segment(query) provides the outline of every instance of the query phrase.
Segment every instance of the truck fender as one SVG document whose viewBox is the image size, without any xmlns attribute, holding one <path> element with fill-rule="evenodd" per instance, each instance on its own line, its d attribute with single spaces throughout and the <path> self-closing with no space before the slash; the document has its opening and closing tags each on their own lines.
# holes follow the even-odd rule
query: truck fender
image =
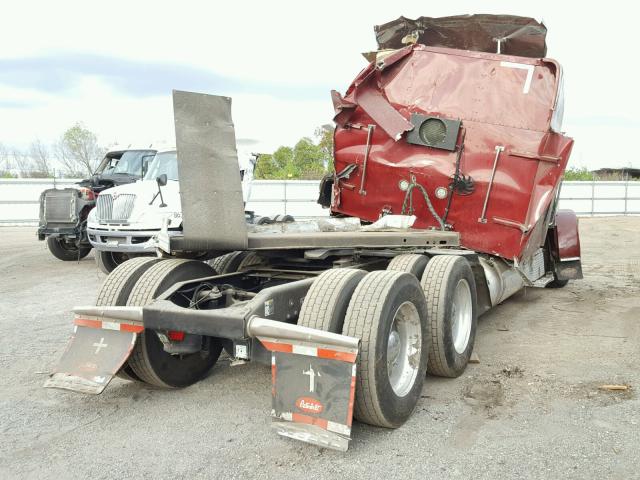
<svg viewBox="0 0 640 480">
<path fill-rule="evenodd" d="M 549 250 L 550 260 L 553 266 L 553 270 L 557 279 L 562 280 L 580 279 L 583 278 L 581 267 L 581 254 L 578 225 L 578 219 L 574 211 L 570 210 L 558 210 L 555 216 L 554 227 L 549 230 Z"/>
</svg>

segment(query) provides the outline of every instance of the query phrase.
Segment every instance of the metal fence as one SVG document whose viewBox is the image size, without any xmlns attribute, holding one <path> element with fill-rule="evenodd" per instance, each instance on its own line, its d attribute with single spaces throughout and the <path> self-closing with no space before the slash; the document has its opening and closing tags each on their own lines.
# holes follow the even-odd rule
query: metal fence
<svg viewBox="0 0 640 480">
<path fill-rule="evenodd" d="M 573 181 L 571 182 L 563 182 L 560 198 L 560 207 L 574 210 L 579 215 L 583 216 L 606 215 L 640 215 L 640 181 Z"/>
<path fill-rule="evenodd" d="M 65 188 L 73 185 L 80 180 L 76 179 L 36 179 L 32 178 L 22 179 L 3 179 L 0 179 L 0 225 L 7 224 L 11 225 L 16 224 L 32 224 L 37 223 L 39 214 L 39 197 L 42 191 L 51 188 Z"/>
<path fill-rule="evenodd" d="M 640 182 L 626 181 L 597 181 L 593 182 L 573 181 L 563 183 L 560 200 L 560 208 L 572 209 L 582 216 L 605 215 L 640 215 Z M 300 181 L 260 180 L 252 183 L 247 209 L 262 215 L 288 214 L 298 218 L 328 215 L 328 210 L 322 208 L 316 203 L 319 181 Z M 43 190 L 54 187 L 63 188 L 73 185 L 77 180 L 73 179 L 0 179 L 0 225 L 37 224 L 38 215 L 39 195 Z"/>
</svg>

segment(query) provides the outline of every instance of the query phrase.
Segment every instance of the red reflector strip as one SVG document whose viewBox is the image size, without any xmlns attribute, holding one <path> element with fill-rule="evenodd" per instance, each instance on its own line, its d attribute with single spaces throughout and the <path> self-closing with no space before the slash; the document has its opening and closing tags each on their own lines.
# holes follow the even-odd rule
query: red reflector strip
<svg viewBox="0 0 640 480">
<path fill-rule="evenodd" d="M 340 351 L 331 349 L 311 347 L 299 345 L 275 342 L 271 342 L 260 339 L 265 348 L 273 352 L 294 353 L 302 355 L 312 356 L 316 357 L 342 361 L 350 363 L 355 363 L 357 356 L 355 353 Z"/>
<path fill-rule="evenodd" d="M 101 321 L 85 319 L 83 318 L 77 318 L 74 320 L 74 324 L 79 326 L 83 326 L 91 328 L 97 328 L 101 329 L 102 327 L 102 323 Z"/>
<path fill-rule="evenodd" d="M 280 343 L 264 341 L 261 340 L 262 344 L 263 342 L 264 347 L 271 351 L 274 351 L 286 353 L 292 353 L 293 349 L 293 345 L 289 344 Z"/>
<path fill-rule="evenodd" d="M 125 331 L 135 333 L 139 333 L 143 331 L 144 327 L 140 325 L 136 325 L 123 323 L 120 323 L 120 331 Z"/>
<path fill-rule="evenodd" d="M 74 318 L 74 324 L 78 326 L 82 326 L 92 328 L 124 331 L 128 332 L 137 333 L 143 332 L 144 328 L 142 325 L 138 325 L 125 323 L 113 322 L 104 322 L 99 320 L 95 320 L 83 318 Z"/>
<path fill-rule="evenodd" d="M 324 358 L 338 360 L 353 363 L 356 361 L 356 354 L 327 349 L 317 348 L 317 356 L 320 358 Z"/>
<path fill-rule="evenodd" d="M 313 417 L 302 414 L 296 413 L 292 413 L 292 421 L 296 423 L 300 423 L 312 425 L 316 425 L 323 429 L 327 430 L 328 422 L 326 419 Z"/>
</svg>

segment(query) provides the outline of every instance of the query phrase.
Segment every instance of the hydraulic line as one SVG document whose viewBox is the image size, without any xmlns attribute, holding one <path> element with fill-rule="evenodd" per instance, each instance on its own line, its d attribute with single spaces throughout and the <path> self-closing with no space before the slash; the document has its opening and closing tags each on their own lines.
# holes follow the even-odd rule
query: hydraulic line
<svg viewBox="0 0 640 480">
<path fill-rule="evenodd" d="M 410 176 L 410 182 L 407 189 L 403 203 L 401 214 L 404 215 L 407 211 L 407 203 L 409 203 L 408 214 L 414 214 L 412 193 L 414 188 L 417 188 L 422 194 L 426 204 L 429 210 L 440 226 L 441 230 L 445 231 L 445 224 L 440 216 L 438 215 L 433 206 L 425 188 L 417 182 L 415 177 L 412 173 Z"/>
</svg>

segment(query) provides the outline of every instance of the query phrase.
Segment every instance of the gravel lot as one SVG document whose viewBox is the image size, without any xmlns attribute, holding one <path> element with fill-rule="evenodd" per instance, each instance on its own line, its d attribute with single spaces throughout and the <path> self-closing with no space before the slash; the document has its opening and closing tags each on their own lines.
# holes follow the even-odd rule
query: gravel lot
<svg viewBox="0 0 640 480">
<path fill-rule="evenodd" d="M 402 428 L 392 431 L 355 424 L 350 450 L 343 454 L 280 438 L 270 431 L 270 377 L 268 368 L 256 364 L 230 367 L 228 359 L 221 360 L 207 379 L 182 391 L 154 390 L 116 379 L 101 396 L 93 397 L 40 387 L 63 350 L 71 330 L 70 307 L 93 302 L 104 275 L 98 272 L 92 254 L 78 264 L 58 262 L 36 238 L 34 227 L 0 227 L 0 324 L 4 333 L 0 339 L 0 478 L 376 478 L 639 478 L 640 428 L 640 258 L 640 218 L 581 219 L 584 279 L 559 290 L 526 289 L 480 319 L 476 348 L 481 363 L 472 365 L 456 380 L 428 377 L 415 414 Z M 631 390 L 612 392 L 597 389 L 602 384 L 629 384 Z"/>
</svg>

